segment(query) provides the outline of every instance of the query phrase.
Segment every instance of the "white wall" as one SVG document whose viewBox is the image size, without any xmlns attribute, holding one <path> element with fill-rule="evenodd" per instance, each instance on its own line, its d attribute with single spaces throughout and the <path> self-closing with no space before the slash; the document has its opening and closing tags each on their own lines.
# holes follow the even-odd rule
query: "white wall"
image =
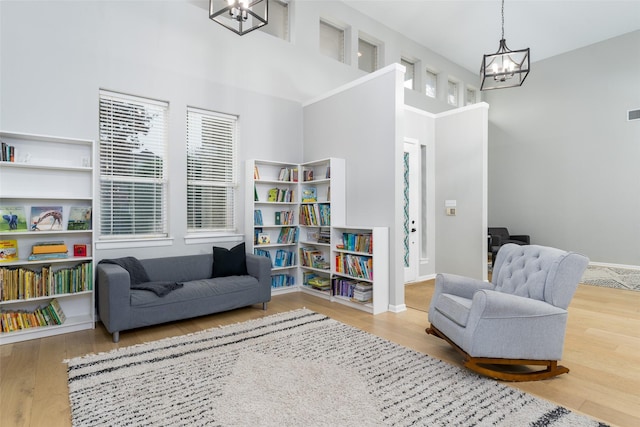
<svg viewBox="0 0 640 427">
<path fill-rule="evenodd" d="M 436 224 L 435 251 L 437 253 L 436 268 L 437 273 L 450 273 L 487 280 L 487 169 L 488 147 L 487 137 L 488 115 L 488 104 L 480 103 L 453 111 L 436 114 L 435 184 L 435 216 Z M 446 201 L 456 201 L 456 216 L 446 215 Z"/>
<path fill-rule="evenodd" d="M 304 110 L 304 162 L 330 157 L 344 158 L 346 163 L 346 226 L 380 226 L 389 228 L 390 306 L 400 306 L 404 304 L 403 271 L 400 228 L 397 222 L 401 220 L 401 184 L 398 180 L 398 173 L 401 169 L 401 158 L 404 129 L 402 125 L 403 95 L 402 82 L 404 74 L 398 65 L 387 67 L 367 77 L 305 105 Z"/>
<path fill-rule="evenodd" d="M 489 226 L 507 226 L 512 234 L 530 234 L 532 243 L 552 246 L 584 253 L 594 262 L 640 266 L 640 121 L 626 122 L 627 110 L 640 108 L 640 30 L 533 64 L 530 74 L 522 87 L 488 92 L 485 96 L 491 105 L 489 137 Z"/>
<path fill-rule="evenodd" d="M 186 105 L 239 115 L 239 159 L 238 230 L 243 230 L 244 192 L 243 177 L 244 159 L 252 157 L 297 162 L 302 158 L 302 108 L 299 102 L 236 87 L 231 72 L 237 65 L 234 58 L 225 58 L 219 39 L 226 39 L 226 32 L 216 37 L 215 26 L 201 10 L 187 3 L 157 2 L 154 7 L 148 2 L 42 2 L 8 3 L 2 2 L 1 117 L 0 127 L 4 130 L 91 139 L 98 139 L 98 92 L 100 88 L 169 101 L 169 213 L 170 235 L 174 239 L 171 247 L 136 248 L 127 250 L 127 254 L 143 258 L 180 253 L 210 252 L 211 244 L 185 245 L 186 225 Z M 229 74 L 230 84 L 222 84 L 208 74 L 219 67 Z M 98 259 L 122 254 L 124 250 L 102 250 L 95 253 Z M 247 39 L 231 38 L 241 44 Z"/>
</svg>

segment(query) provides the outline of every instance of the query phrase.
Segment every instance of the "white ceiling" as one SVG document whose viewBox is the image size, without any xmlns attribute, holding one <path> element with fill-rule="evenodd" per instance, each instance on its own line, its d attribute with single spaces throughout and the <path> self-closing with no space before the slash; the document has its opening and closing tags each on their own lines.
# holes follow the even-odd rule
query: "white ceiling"
<svg viewBox="0 0 640 427">
<path fill-rule="evenodd" d="M 343 0 L 350 6 L 474 73 L 479 71 L 482 55 L 492 53 L 498 50 L 501 33 L 501 0 Z M 537 61 L 640 29 L 640 0 L 505 0 L 504 11 L 506 45 L 512 50 L 530 48 L 531 62 Z M 638 50 L 629 54 L 640 55 L 640 45 Z"/>
</svg>

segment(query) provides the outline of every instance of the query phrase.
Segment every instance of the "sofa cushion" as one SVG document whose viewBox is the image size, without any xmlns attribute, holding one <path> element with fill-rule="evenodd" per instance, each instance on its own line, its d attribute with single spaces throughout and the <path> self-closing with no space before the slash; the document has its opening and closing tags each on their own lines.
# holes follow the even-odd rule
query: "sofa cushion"
<svg viewBox="0 0 640 427">
<path fill-rule="evenodd" d="M 173 304 L 179 302 L 195 300 L 199 300 L 231 294 L 235 292 L 243 292 L 259 287 L 259 282 L 255 277 L 247 275 L 245 276 L 234 276 L 206 279 L 195 280 L 184 283 L 182 288 L 176 289 L 169 293 L 163 297 L 159 297 L 155 293 L 142 290 L 132 290 L 130 300 L 131 306 L 140 307 L 147 307 Z"/>
<path fill-rule="evenodd" d="M 213 278 L 232 276 L 240 276 L 247 275 L 245 244 L 244 242 L 239 244 L 230 250 L 222 247 L 213 247 Z"/>
</svg>

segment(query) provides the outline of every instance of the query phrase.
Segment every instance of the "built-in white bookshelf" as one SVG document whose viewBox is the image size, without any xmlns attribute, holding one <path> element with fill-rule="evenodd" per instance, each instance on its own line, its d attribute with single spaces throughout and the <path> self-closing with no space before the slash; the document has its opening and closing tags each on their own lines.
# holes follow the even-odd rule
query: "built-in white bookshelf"
<svg viewBox="0 0 640 427">
<path fill-rule="evenodd" d="M 383 227 L 346 227 L 345 163 L 343 159 L 330 158 L 301 164 L 254 160 L 247 161 L 246 166 L 248 188 L 246 225 L 246 243 L 249 252 L 269 257 L 272 262 L 272 293 L 302 291 L 375 314 L 386 311 L 388 306 L 388 229 Z M 336 269 L 336 259 L 340 256 L 365 258 L 376 272 L 376 277 L 355 277 Z M 371 253 L 360 253 L 339 247 L 343 244 L 343 234 L 349 232 L 376 235 L 377 243 Z M 364 294 L 342 295 L 336 291 L 336 283 L 342 283 L 346 289 L 348 281 L 360 283 L 358 290 L 371 289 L 371 297 L 360 301 L 356 298 Z M 282 235 L 293 236 L 289 240 L 283 239 Z"/>
<path fill-rule="evenodd" d="M 388 310 L 389 300 L 389 235 L 387 227 L 346 227 L 332 227 L 331 249 L 332 267 L 332 298 L 336 301 L 374 314 L 378 314 Z"/>
<path fill-rule="evenodd" d="M 86 329 L 94 327 L 93 230 L 91 218 L 94 208 L 94 141 L 9 132 L 0 132 L 0 141 L 13 152 L 13 157 L 0 162 L 0 207 L 2 211 L 0 239 L 6 252 L 12 253 L 0 263 L 0 306 L 3 322 L 14 322 L 11 326 L 5 324 L 0 335 L 0 344 L 11 343 Z M 35 326 L 37 319 L 22 315 L 22 325 L 14 313 L 30 313 L 50 303 L 55 297 L 66 318 L 61 325 Z M 33 246 L 53 243 L 64 245 L 68 250 L 66 258 L 61 251 L 52 259 L 30 259 Z M 44 268 L 44 277 L 56 274 L 57 285 L 49 281 L 48 290 L 41 279 L 30 279 L 43 275 Z M 69 220 L 71 212 L 82 215 L 82 219 L 70 225 Z M 33 321 L 25 324 L 26 317 Z"/>
</svg>

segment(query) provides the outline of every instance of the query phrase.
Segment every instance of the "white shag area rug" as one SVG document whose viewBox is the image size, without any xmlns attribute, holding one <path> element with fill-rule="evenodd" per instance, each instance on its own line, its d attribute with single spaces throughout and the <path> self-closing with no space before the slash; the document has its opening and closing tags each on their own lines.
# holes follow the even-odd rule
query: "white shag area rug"
<svg viewBox="0 0 640 427">
<path fill-rule="evenodd" d="M 385 340 L 306 309 L 302 309 L 187 335 L 67 360 L 73 426 L 380 426 L 596 426 L 603 424 L 552 403 Z"/>
<path fill-rule="evenodd" d="M 597 286 L 629 290 L 640 291 L 640 270 L 624 268 L 610 267 L 589 265 L 584 274 L 581 283 Z"/>
</svg>

